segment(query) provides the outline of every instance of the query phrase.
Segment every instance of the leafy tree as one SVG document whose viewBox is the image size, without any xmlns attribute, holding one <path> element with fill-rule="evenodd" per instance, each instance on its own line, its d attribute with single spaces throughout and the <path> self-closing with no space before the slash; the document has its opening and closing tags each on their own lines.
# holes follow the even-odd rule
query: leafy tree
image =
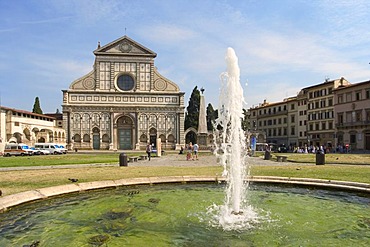
<svg viewBox="0 0 370 247">
<path fill-rule="evenodd" d="M 35 100 L 33 107 L 33 108 L 32 112 L 35 113 L 39 114 L 43 114 L 43 112 L 40 106 L 40 102 L 38 97 L 36 97 Z"/>
<path fill-rule="evenodd" d="M 192 92 L 188 105 L 187 110 L 185 117 L 185 130 L 191 127 L 195 128 L 196 129 L 198 128 L 199 120 L 200 97 L 200 92 L 197 88 L 197 86 L 196 85 Z"/>
<path fill-rule="evenodd" d="M 245 109 L 243 109 L 243 114 L 244 116 L 241 121 L 242 127 L 243 130 L 246 131 L 250 129 L 250 116 L 249 112 Z"/>
<path fill-rule="evenodd" d="M 209 103 L 206 109 L 207 126 L 207 130 L 211 131 L 212 130 L 214 129 L 214 125 L 215 121 L 216 120 L 218 116 L 218 112 L 217 110 L 215 111 L 211 103 Z"/>
</svg>

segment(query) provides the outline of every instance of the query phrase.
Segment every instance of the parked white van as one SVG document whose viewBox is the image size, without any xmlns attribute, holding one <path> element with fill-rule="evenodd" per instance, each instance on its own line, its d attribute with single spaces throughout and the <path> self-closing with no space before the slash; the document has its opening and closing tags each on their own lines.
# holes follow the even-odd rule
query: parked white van
<svg viewBox="0 0 370 247">
<path fill-rule="evenodd" d="M 36 149 L 46 150 L 50 152 L 50 154 L 63 154 L 63 150 L 59 148 L 59 146 L 57 144 L 53 143 L 36 143 L 35 146 Z"/>
<path fill-rule="evenodd" d="M 10 144 L 6 144 L 5 147 L 4 151 L 3 156 L 9 156 L 7 157 L 14 155 L 14 156 L 18 156 L 33 155 L 33 150 L 29 148 L 26 144 L 18 143 L 8 143 Z"/>
</svg>

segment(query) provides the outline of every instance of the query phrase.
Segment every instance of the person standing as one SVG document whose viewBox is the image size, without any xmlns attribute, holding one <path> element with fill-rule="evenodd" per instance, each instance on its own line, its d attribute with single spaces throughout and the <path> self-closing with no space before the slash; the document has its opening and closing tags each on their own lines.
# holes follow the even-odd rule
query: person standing
<svg viewBox="0 0 370 247">
<path fill-rule="evenodd" d="M 196 142 L 193 146 L 194 156 L 193 157 L 193 161 L 194 159 L 198 160 L 198 154 L 199 146 Z"/>
<path fill-rule="evenodd" d="M 186 149 L 187 153 L 187 160 L 191 160 L 192 159 L 192 155 L 193 147 L 192 142 L 190 142 L 187 147 L 187 151 Z"/>
<path fill-rule="evenodd" d="M 149 162 L 151 158 L 152 146 L 152 144 L 151 146 L 149 142 L 146 147 L 146 151 L 148 158 Z"/>
</svg>

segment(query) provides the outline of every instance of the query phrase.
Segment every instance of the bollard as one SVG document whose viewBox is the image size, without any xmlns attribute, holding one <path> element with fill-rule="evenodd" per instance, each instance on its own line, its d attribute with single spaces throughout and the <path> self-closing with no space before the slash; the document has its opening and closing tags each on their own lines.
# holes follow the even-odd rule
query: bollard
<svg viewBox="0 0 370 247">
<path fill-rule="evenodd" d="M 316 153 L 316 165 L 324 165 L 325 163 L 325 154 L 321 153 Z"/>
<path fill-rule="evenodd" d="M 120 153 L 119 158 L 119 166 L 128 166 L 128 161 L 127 161 L 128 159 L 126 154 L 124 153 Z"/>
<path fill-rule="evenodd" d="M 271 153 L 269 151 L 265 151 L 264 158 L 264 160 L 270 160 L 271 158 Z"/>
</svg>

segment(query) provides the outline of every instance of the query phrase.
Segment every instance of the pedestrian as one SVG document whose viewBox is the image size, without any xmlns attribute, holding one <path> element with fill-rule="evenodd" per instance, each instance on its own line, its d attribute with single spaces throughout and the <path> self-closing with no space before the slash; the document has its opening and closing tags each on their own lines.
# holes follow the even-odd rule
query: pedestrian
<svg viewBox="0 0 370 247">
<path fill-rule="evenodd" d="M 197 161 L 198 159 L 198 153 L 199 147 L 197 143 L 195 143 L 193 147 L 194 154 L 193 159 L 194 161 L 194 157 Z"/>
<path fill-rule="evenodd" d="M 146 152 L 147 154 L 149 162 L 151 158 L 152 146 L 148 143 L 146 147 Z"/>
<path fill-rule="evenodd" d="M 193 146 L 191 141 L 187 146 L 187 151 L 186 149 L 187 153 L 187 160 L 191 160 L 192 158 L 192 156 Z"/>
</svg>

